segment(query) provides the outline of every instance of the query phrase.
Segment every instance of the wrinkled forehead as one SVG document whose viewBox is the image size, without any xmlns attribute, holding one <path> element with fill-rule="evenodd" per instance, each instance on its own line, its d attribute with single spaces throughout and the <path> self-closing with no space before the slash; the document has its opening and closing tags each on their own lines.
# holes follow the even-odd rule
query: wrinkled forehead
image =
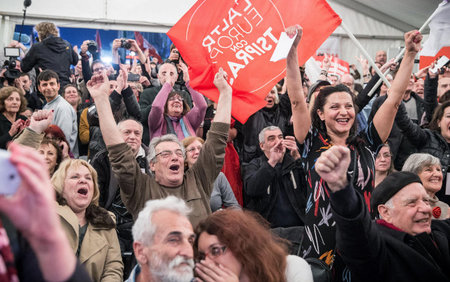
<svg viewBox="0 0 450 282">
<path fill-rule="evenodd" d="M 264 137 L 266 140 L 271 136 L 277 136 L 281 135 L 281 136 L 283 135 L 280 129 L 275 129 L 273 130 L 269 130 L 265 131 Z"/>
<path fill-rule="evenodd" d="M 156 145 L 155 149 L 158 151 L 169 150 L 174 150 L 181 149 L 180 145 L 178 143 L 171 141 L 164 141 Z"/>
<path fill-rule="evenodd" d="M 405 203 L 409 201 L 423 199 L 428 198 L 428 196 L 425 189 L 421 183 L 415 182 L 407 185 L 397 192 L 392 198 L 394 202 Z"/>
<path fill-rule="evenodd" d="M 176 72 L 176 67 L 172 64 L 168 63 L 164 63 L 164 64 L 160 66 L 159 71 L 159 73 L 161 73 L 165 71 L 167 72 L 168 71 Z"/>
<path fill-rule="evenodd" d="M 120 131 L 133 130 L 139 130 L 142 134 L 143 129 L 141 124 L 136 121 L 132 120 L 126 120 L 121 122 L 120 122 L 118 126 Z"/>
</svg>

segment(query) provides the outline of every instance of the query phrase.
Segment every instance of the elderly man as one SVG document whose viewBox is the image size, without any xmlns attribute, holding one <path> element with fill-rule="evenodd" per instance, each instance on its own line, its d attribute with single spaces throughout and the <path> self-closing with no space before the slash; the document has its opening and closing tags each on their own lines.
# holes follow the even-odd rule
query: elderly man
<svg viewBox="0 0 450 282">
<path fill-rule="evenodd" d="M 193 210 L 190 219 L 194 225 L 211 213 L 209 202 L 214 182 L 222 167 L 224 159 L 225 149 L 231 115 L 231 88 L 226 79 L 226 75 L 221 68 L 215 77 L 214 82 L 220 93 L 217 112 L 205 143 L 196 163 L 185 174 L 184 169 L 184 148 L 175 135 L 166 135 L 153 139 L 149 147 L 149 154 L 148 158 L 152 175 L 148 175 L 142 172 L 135 159 L 135 155 L 129 146 L 125 144 L 115 123 L 108 101 L 108 82 L 105 74 L 93 76 L 92 80 L 88 83 L 88 89 L 96 102 L 102 134 L 109 153 L 109 158 L 120 187 L 122 200 L 129 211 L 135 219 L 147 200 L 161 198 L 171 194 L 184 199 Z"/>
<path fill-rule="evenodd" d="M 133 222 L 132 216 L 127 210 L 121 198 L 117 179 L 113 173 L 108 155 L 108 151 L 105 149 L 96 154 L 91 161 L 91 165 L 96 169 L 98 176 L 98 181 L 100 192 L 99 205 L 114 213 L 116 219 L 118 235 L 124 267 L 124 277 L 127 277 L 135 263 L 132 251 L 132 238 L 131 229 Z M 134 154 L 136 162 L 140 168 L 144 173 L 150 174 L 148 163 L 146 158 L 148 155 L 148 147 L 141 143 L 143 129 L 142 124 L 135 120 L 131 119 L 127 119 L 119 122 L 117 126 L 124 141 L 130 147 Z"/>
<path fill-rule="evenodd" d="M 390 175 L 376 187 L 372 195 L 371 204 L 372 211 L 377 211 L 382 219 L 375 221 L 371 221 L 369 212 L 364 203 L 364 199 L 355 192 L 348 178 L 347 172 L 350 161 L 350 152 L 347 147 L 333 146 L 319 157 L 315 165 L 315 169 L 325 182 L 331 193 L 332 212 L 337 225 L 337 246 L 338 252 L 350 270 L 352 281 L 450 281 L 450 251 L 449 246 L 450 224 L 449 220 L 432 221 L 431 209 L 428 196 L 417 175 L 407 172 L 397 172 Z"/>
<path fill-rule="evenodd" d="M 304 211 L 306 207 L 306 185 L 299 152 L 295 140 L 294 136 L 287 136 L 284 139 L 281 129 L 276 126 L 268 126 L 262 130 L 259 134 L 260 147 L 263 152 L 263 155 L 252 160 L 249 164 L 245 166 L 244 183 L 244 190 L 248 201 L 247 208 L 255 211 L 259 213 L 270 222 L 272 228 L 281 227 L 287 227 L 303 225 Z"/>
<path fill-rule="evenodd" d="M 182 200 L 173 196 L 169 196 L 164 199 L 148 201 L 145 207 L 139 214 L 133 227 L 133 247 L 138 263 L 131 274 L 127 282 L 163 282 L 167 281 L 178 282 L 190 282 L 193 278 L 193 270 L 194 266 L 192 245 L 195 239 L 195 235 L 191 224 L 187 218 L 190 210 Z"/>
</svg>

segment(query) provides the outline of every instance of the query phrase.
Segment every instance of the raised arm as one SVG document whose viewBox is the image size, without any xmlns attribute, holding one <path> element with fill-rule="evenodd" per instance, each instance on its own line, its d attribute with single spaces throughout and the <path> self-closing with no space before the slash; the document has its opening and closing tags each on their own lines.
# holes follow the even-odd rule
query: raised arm
<svg viewBox="0 0 450 282">
<path fill-rule="evenodd" d="M 287 68 L 286 73 L 288 94 L 291 102 L 293 123 L 294 129 L 294 134 L 297 140 L 302 145 L 311 126 L 311 121 L 310 116 L 304 96 L 301 78 L 299 70 L 297 48 L 302 35 L 302 28 L 298 25 L 287 28 L 286 32 L 289 37 L 297 36 L 296 37 L 287 57 Z"/>
<path fill-rule="evenodd" d="M 101 74 L 92 76 L 91 80 L 87 84 L 88 89 L 95 102 L 99 118 L 100 127 L 103 137 L 104 142 L 107 146 L 114 145 L 121 143 L 124 143 L 123 139 L 118 129 L 112 113 L 108 95 L 109 89 L 109 82 L 107 77 L 105 73 Z"/>
<path fill-rule="evenodd" d="M 214 79 L 214 83 L 218 90 L 219 90 L 220 94 L 218 102 L 217 111 L 213 121 L 216 122 L 220 122 L 229 124 L 231 119 L 232 92 L 232 88 L 228 83 L 226 79 L 227 75 L 221 67 L 216 74 Z"/>
<path fill-rule="evenodd" d="M 404 37 L 405 39 L 405 47 L 406 51 L 399 69 L 388 93 L 388 97 L 386 100 L 374 116 L 373 123 L 382 142 L 386 141 L 389 135 L 393 125 L 394 119 L 411 76 L 412 71 L 414 64 L 414 60 L 417 53 L 420 49 L 420 43 L 422 39 L 422 36 L 419 31 L 415 30 L 406 33 Z"/>
</svg>

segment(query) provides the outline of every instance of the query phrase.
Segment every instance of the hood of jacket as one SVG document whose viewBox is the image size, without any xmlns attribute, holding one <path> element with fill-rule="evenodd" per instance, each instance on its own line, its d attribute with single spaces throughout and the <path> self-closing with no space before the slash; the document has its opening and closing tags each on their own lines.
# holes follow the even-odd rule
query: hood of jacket
<svg viewBox="0 0 450 282">
<path fill-rule="evenodd" d="M 69 50 L 70 46 L 67 42 L 60 37 L 50 36 L 45 39 L 44 39 L 42 43 L 54 52 L 59 53 L 65 52 L 65 51 Z"/>
</svg>

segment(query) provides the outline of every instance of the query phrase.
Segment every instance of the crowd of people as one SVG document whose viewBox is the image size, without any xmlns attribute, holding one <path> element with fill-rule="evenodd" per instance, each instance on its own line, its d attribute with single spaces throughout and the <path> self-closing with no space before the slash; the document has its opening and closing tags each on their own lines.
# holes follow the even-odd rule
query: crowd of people
<svg viewBox="0 0 450 282">
<path fill-rule="evenodd" d="M 450 66 L 433 71 L 434 64 L 413 73 L 414 61 L 421 47 L 422 35 L 417 30 L 405 33 L 405 53 L 400 64 L 388 59 L 385 51 L 376 52 L 375 61 L 382 72 L 389 70 L 390 87 L 383 83 L 369 96 L 380 78 L 363 58 L 359 59 L 362 75 L 352 66 L 351 73 L 341 76 L 329 72 L 330 60 L 325 56 L 318 81 L 312 82 L 298 64 L 298 47 L 303 31 L 299 25 L 287 27 L 286 32 L 294 41 L 286 60 L 286 76 L 266 96 L 266 106 L 255 113 L 243 124 L 231 117 L 232 91 L 227 74 L 222 68 L 215 74 L 214 84 L 220 94 L 217 102 L 211 101 L 191 87 L 188 68 L 175 45 L 164 62 L 150 56 L 132 39 L 115 39 L 112 46 L 113 62 L 106 65 L 87 39 L 78 50 L 62 39 L 54 23 L 44 22 L 35 26 L 40 40 L 28 50 L 15 40 L 9 46 L 21 48 L 22 55 L 16 64 L 19 74 L 13 77 L 2 69 L 0 96 L 0 148 L 9 150 L 23 183 L 11 197 L 0 196 L 0 281 L 85 281 L 123 281 L 450 281 L 450 180 L 447 176 L 450 163 Z M 119 47 L 133 51 L 137 57 L 131 65 L 120 64 Z"/>
</svg>

